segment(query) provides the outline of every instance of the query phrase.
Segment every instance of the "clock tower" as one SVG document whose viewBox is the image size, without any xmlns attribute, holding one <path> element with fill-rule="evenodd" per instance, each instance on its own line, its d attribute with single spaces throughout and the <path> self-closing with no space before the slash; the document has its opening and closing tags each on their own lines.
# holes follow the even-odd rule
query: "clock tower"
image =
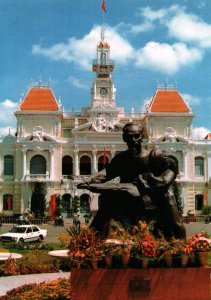
<svg viewBox="0 0 211 300">
<path fill-rule="evenodd" d="M 108 43 L 104 41 L 104 28 L 102 28 L 101 33 L 101 40 L 97 46 L 97 58 L 93 62 L 92 70 L 96 73 L 96 77 L 93 80 L 91 91 L 92 108 L 111 108 L 115 107 L 115 91 L 113 80 L 110 73 L 114 70 L 114 61 L 110 59 L 110 47 Z"/>
</svg>

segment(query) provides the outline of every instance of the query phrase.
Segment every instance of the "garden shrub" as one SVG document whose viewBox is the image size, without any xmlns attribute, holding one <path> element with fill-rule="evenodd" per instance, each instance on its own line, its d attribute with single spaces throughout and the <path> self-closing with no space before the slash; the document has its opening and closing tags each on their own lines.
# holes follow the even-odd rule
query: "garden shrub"
<svg viewBox="0 0 211 300">
<path fill-rule="evenodd" d="M 11 259 L 9 258 L 4 264 L 0 265 L 0 276 L 6 276 L 24 274 L 30 274 L 47 273 L 51 273 L 58 272 L 60 269 L 60 261 L 49 256 L 46 251 L 34 250 L 29 253 L 25 254 L 22 258 L 17 260 Z"/>
<path fill-rule="evenodd" d="M 62 248 L 67 249 L 69 245 L 70 241 L 70 235 L 68 231 L 66 230 L 63 231 L 58 234 L 58 239 L 61 244 Z"/>
<path fill-rule="evenodd" d="M 24 285 L 20 287 L 7 292 L 7 295 L 0 297 L 1 300 L 34 300 L 70 300 L 71 298 L 70 294 L 71 292 L 71 287 L 70 280 L 61 278 L 60 279 L 49 282 L 45 282 L 38 284 L 34 284 Z"/>
<path fill-rule="evenodd" d="M 55 250 L 62 249 L 62 245 L 61 245 L 58 243 L 22 243 L 16 243 L 10 242 L 12 243 L 0 243 L 0 248 L 2 248 L 7 249 L 12 251 L 13 250 L 45 250 L 50 251 Z"/>
<path fill-rule="evenodd" d="M 47 273 L 58 272 L 59 270 L 59 266 L 52 257 L 50 257 L 46 251 L 36 250 L 34 250 L 29 253 L 25 254 L 22 258 L 17 261 L 17 263 L 19 266 L 20 274 L 28 274 L 43 273 Z"/>
<path fill-rule="evenodd" d="M 16 260 L 15 260 L 11 258 L 9 258 L 9 259 L 5 261 L 5 263 L 0 265 L 0 276 L 9 276 L 18 275 L 20 274 L 20 270 Z"/>
</svg>

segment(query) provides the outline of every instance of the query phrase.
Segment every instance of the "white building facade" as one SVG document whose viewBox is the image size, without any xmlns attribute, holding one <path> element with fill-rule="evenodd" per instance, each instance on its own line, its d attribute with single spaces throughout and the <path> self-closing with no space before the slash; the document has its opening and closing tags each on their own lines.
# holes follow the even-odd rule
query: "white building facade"
<svg viewBox="0 0 211 300">
<path fill-rule="evenodd" d="M 86 210 L 87 204 L 93 209 L 97 209 L 97 195 L 85 190 L 76 190 L 76 183 L 82 176 L 89 176 L 102 169 L 105 163 L 109 162 L 115 154 L 126 149 L 126 146 L 122 139 L 122 127 L 128 122 L 132 121 L 144 126 L 144 133 L 143 146 L 149 150 L 155 147 L 176 158 L 179 164 L 179 174 L 177 180 L 181 183 L 184 208 L 184 215 L 189 211 L 194 214 L 199 214 L 204 206 L 211 204 L 211 141 L 208 134 L 206 139 L 198 141 L 192 140 L 192 123 L 194 116 L 190 108 L 180 95 L 177 89 L 172 86 L 158 86 L 156 92 L 143 111 L 126 113 L 123 108 L 116 106 L 114 81 L 111 75 L 114 69 L 114 63 L 110 58 L 110 47 L 103 37 L 97 46 L 97 59 L 93 61 L 93 71 L 96 75 L 93 79 L 91 90 L 91 102 L 89 107 L 82 108 L 80 112 L 65 112 L 60 102 L 55 96 L 49 85 L 39 82 L 32 85 L 20 103 L 15 115 L 17 120 L 16 136 L 9 135 L 5 137 L 0 145 L 0 212 L 6 216 L 18 215 L 31 210 L 32 193 L 37 182 L 42 182 L 47 191 L 46 198 L 49 203 L 53 195 L 61 195 L 64 205 L 64 214 L 70 211 L 73 199 L 76 193 L 81 197 L 81 207 Z"/>
</svg>

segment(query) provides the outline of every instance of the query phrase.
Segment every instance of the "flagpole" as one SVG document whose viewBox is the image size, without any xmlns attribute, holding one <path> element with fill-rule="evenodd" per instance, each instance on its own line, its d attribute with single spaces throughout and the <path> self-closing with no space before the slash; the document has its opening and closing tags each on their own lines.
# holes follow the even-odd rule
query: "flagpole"
<svg viewBox="0 0 211 300">
<path fill-rule="evenodd" d="M 102 7 L 103 19 L 102 27 L 101 36 L 101 41 L 104 41 L 104 37 L 105 25 L 104 26 L 105 22 L 104 24 L 105 20 L 106 7 L 105 0 L 102 0 L 101 9 Z"/>
</svg>

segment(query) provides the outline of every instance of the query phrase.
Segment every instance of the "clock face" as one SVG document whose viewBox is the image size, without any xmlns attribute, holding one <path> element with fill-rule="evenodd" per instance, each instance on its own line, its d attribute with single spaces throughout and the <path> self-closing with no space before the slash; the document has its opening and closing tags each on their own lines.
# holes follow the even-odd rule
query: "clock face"
<svg viewBox="0 0 211 300">
<path fill-rule="evenodd" d="M 101 88 L 100 91 L 101 96 L 102 95 L 106 95 L 108 92 L 109 91 L 105 88 Z"/>
</svg>

